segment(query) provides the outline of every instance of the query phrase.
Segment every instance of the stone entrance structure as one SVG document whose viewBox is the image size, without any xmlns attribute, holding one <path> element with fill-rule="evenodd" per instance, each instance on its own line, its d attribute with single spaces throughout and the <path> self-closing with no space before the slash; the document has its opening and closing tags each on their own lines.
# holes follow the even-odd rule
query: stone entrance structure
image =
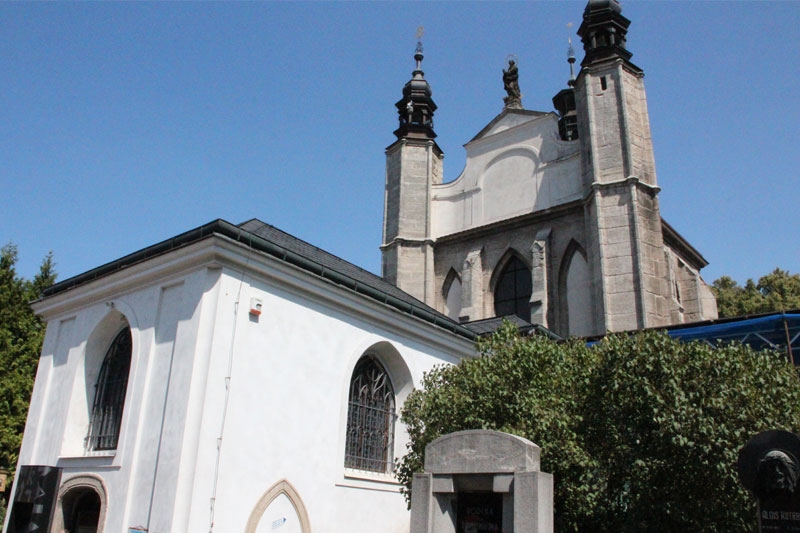
<svg viewBox="0 0 800 533">
<path fill-rule="evenodd" d="M 553 533 L 553 479 L 551 474 L 540 472 L 540 448 L 529 440 L 502 432 L 479 430 L 471 430 L 448 434 L 427 445 L 424 473 L 414 474 L 411 516 L 411 533 L 469 533 L 488 532 L 519 533 Z"/>
</svg>

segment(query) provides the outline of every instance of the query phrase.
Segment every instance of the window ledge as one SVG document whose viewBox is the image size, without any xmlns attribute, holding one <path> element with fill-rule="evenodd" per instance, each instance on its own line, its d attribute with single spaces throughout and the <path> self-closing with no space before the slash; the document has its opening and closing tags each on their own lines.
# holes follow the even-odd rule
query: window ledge
<svg viewBox="0 0 800 533">
<path fill-rule="evenodd" d="M 346 467 L 342 480 L 335 486 L 351 489 L 371 490 L 381 492 L 390 492 L 396 494 L 400 491 L 401 486 L 396 477 L 392 474 L 383 474 L 379 472 L 371 472 L 364 470 L 353 470 Z"/>
<path fill-rule="evenodd" d="M 57 461 L 57 466 L 67 466 L 71 467 L 86 466 L 101 468 L 118 468 L 119 464 L 115 464 L 116 454 L 115 450 L 110 451 L 94 452 L 87 452 L 83 455 L 60 456 Z"/>
<path fill-rule="evenodd" d="M 393 473 L 383 473 L 351 469 L 344 469 L 344 478 L 345 482 L 365 482 L 378 483 L 398 487 L 401 485 Z"/>
<path fill-rule="evenodd" d="M 86 451 L 82 457 L 115 457 L 118 451 L 114 450 L 100 450 L 98 451 Z"/>
</svg>

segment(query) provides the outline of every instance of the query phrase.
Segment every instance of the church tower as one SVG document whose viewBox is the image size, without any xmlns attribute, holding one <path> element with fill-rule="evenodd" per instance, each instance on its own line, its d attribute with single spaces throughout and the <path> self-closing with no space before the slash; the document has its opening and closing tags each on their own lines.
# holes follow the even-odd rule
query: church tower
<svg viewBox="0 0 800 533">
<path fill-rule="evenodd" d="M 384 224 L 382 251 L 382 274 L 385 279 L 416 298 L 425 301 L 433 295 L 433 240 L 431 234 L 431 186 L 441 183 L 443 154 L 434 139 L 433 118 L 436 106 L 432 98 L 432 90 L 422 71 L 423 50 L 421 40 L 417 43 L 415 55 L 416 66 L 411 79 L 404 86 L 401 99 L 395 104 L 398 112 L 399 128 L 393 133 L 398 139 L 386 149 L 386 178 Z M 421 29 L 417 37 L 421 39 Z"/>
<path fill-rule="evenodd" d="M 595 325 L 597 331 L 617 331 L 659 326 L 669 324 L 669 307 L 668 266 L 665 259 L 662 224 L 657 197 L 658 191 L 642 70 L 630 61 L 632 54 L 626 49 L 626 35 L 630 21 L 623 16 L 618 0 L 591 0 L 586 7 L 578 34 L 582 41 L 585 54 L 575 85 L 575 97 L 578 121 L 578 137 L 581 144 L 581 170 L 587 200 L 585 205 L 589 263 L 594 282 L 592 287 L 595 314 L 603 323 Z"/>
<path fill-rule="evenodd" d="M 589 0 L 578 32 L 584 53 L 579 74 L 574 74 L 575 55 L 571 39 L 568 56 L 570 76 L 567 86 L 552 98 L 556 112 L 528 110 L 522 106 L 518 75 L 526 62 L 507 58 L 507 69 L 502 70 L 505 97 L 503 110 L 465 144 L 466 161 L 460 176 L 443 184 L 441 154 L 433 127 L 434 103 L 422 70 L 422 46 L 418 43 L 415 69 L 396 105 L 399 122 L 395 142 L 386 149 L 386 176 L 382 266 L 383 278 L 454 320 L 473 323 L 480 329 L 506 316 L 545 327 L 561 336 L 595 336 L 611 331 L 629 331 L 717 317 L 715 299 L 699 272 L 707 263 L 700 253 L 661 218 L 654 159 L 642 70 L 633 63 L 625 42 L 630 21 L 623 16 L 618 0 Z"/>
</svg>

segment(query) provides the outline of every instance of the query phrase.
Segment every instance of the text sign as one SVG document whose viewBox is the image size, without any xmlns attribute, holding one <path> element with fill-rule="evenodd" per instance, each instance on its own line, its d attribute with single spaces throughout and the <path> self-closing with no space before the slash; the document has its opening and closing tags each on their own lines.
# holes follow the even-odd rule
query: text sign
<svg viewBox="0 0 800 533">
<path fill-rule="evenodd" d="M 457 524 L 456 533 L 489 533 L 502 531 L 502 494 L 496 493 L 459 493 L 457 498 Z"/>
<path fill-rule="evenodd" d="M 763 533 L 800 533 L 800 505 L 798 505 L 797 498 L 793 498 L 782 501 L 775 501 L 770 499 L 766 499 L 759 502 L 759 519 L 760 531 Z"/>
</svg>

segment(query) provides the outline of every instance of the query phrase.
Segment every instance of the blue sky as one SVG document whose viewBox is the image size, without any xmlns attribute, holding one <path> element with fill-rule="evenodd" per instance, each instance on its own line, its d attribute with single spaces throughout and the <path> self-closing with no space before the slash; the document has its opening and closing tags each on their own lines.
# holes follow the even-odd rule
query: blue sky
<svg viewBox="0 0 800 533">
<path fill-rule="evenodd" d="M 424 26 L 425 70 L 439 108 L 435 117 L 437 140 L 445 153 L 445 180 L 455 179 L 464 167 L 464 144 L 503 109 L 501 70 L 508 54 L 517 54 L 524 105 L 528 109 L 551 111 L 551 99 L 568 81 L 567 37 L 574 38 L 579 62 L 582 56 L 576 32 L 586 2 L 340 2 L 0 3 L 0 244 L 15 242 L 19 249 L 18 274 L 31 278 L 45 254 L 52 249 L 62 280 L 220 217 L 235 224 L 256 217 L 379 274 L 385 153 L 397 125 L 394 105 L 412 72 L 417 27 Z M 623 12 L 632 22 L 627 39 L 633 62 L 644 69 L 663 216 L 711 262 L 702 273 L 709 282 L 726 273 L 742 283 L 779 267 L 800 272 L 800 218 L 797 207 L 800 160 L 800 2 L 623 1 Z"/>
</svg>

